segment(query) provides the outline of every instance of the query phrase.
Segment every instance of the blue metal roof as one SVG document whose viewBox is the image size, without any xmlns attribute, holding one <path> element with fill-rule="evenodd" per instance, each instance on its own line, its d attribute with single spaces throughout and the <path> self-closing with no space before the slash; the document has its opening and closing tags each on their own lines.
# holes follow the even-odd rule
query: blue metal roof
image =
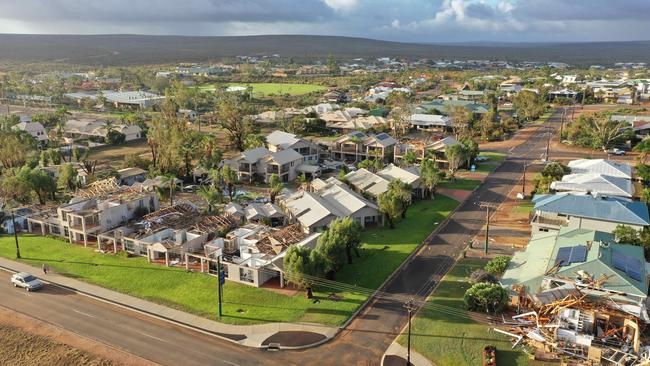
<svg viewBox="0 0 650 366">
<path fill-rule="evenodd" d="M 599 196 L 595 197 L 591 195 L 579 195 L 568 193 L 562 193 L 553 195 L 536 195 L 533 199 L 535 211 L 551 212 L 580 217 L 596 219 L 607 221 L 646 226 L 650 224 L 650 218 L 647 205 L 642 202 L 616 197 Z"/>
</svg>

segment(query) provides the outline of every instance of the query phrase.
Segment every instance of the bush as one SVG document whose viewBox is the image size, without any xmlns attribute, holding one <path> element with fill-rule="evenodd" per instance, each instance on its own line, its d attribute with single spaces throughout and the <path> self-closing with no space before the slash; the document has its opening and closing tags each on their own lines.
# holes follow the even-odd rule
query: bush
<svg viewBox="0 0 650 366">
<path fill-rule="evenodd" d="M 497 256 L 491 260 L 485 265 L 484 269 L 489 273 L 493 275 L 498 276 L 504 273 L 507 267 L 511 257 L 505 256 Z"/>
<path fill-rule="evenodd" d="M 471 273 L 469 277 L 469 281 L 471 284 L 484 283 L 497 283 L 497 278 L 492 274 L 483 269 L 477 269 Z"/>
<path fill-rule="evenodd" d="M 486 283 L 478 283 L 475 284 L 465 292 L 463 299 L 468 309 L 468 310 L 477 311 L 484 310 L 487 312 L 496 312 L 504 309 L 508 301 L 508 294 L 506 290 L 498 284 Z"/>
</svg>

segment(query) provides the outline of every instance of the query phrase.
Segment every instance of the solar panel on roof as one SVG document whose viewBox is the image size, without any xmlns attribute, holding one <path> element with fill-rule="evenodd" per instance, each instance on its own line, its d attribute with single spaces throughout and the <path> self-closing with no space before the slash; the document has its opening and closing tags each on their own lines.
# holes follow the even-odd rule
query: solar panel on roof
<svg viewBox="0 0 650 366">
<path fill-rule="evenodd" d="M 616 251 L 612 251 L 612 265 L 617 269 L 624 272 L 631 278 L 637 281 L 642 281 L 643 274 L 643 270 L 642 263 L 640 259 L 632 256 L 625 255 Z"/>
<path fill-rule="evenodd" d="M 625 256 L 622 254 L 616 251 L 612 251 L 612 264 L 614 268 L 622 271 L 626 271 L 626 267 Z"/>
<path fill-rule="evenodd" d="M 364 134 L 360 132 L 357 132 L 352 135 L 359 138 L 365 137 L 364 136 Z"/>
<path fill-rule="evenodd" d="M 570 263 L 570 257 L 572 248 L 570 247 L 563 247 L 558 250 L 558 253 L 556 257 L 556 265 L 560 263 L 560 266 L 568 266 Z"/>
<path fill-rule="evenodd" d="M 384 133 L 378 135 L 375 137 L 379 140 L 384 140 L 390 137 L 390 136 Z"/>
<path fill-rule="evenodd" d="M 628 275 L 630 277 L 635 280 L 640 281 L 642 281 L 642 273 L 640 267 L 628 267 L 626 272 Z"/>
<path fill-rule="evenodd" d="M 585 262 L 587 254 L 587 247 L 585 246 L 573 246 L 572 249 L 569 260 L 570 263 L 576 263 Z"/>
</svg>

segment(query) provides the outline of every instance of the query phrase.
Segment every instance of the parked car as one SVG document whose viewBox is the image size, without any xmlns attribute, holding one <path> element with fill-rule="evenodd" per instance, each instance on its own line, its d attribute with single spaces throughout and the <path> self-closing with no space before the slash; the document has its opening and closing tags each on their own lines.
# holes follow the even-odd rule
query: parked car
<svg viewBox="0 0 650 366">
<path fill-rule="evenodd" d="M 11 276 L 11 282 L 14 287 L 20 287 L 24 288 L 28 291 L 34 291 L 39 289 L 43 287 L 43 282 L 34 276 L 28 273 L 23 272 L 17 273 Z"/>
<path fill-rule="evenodd" d="M 607 153 L 610 154 L 618 156 L 621 156 L 626 155 L 626 151 L 622 150 L 618 148 L 613 148 L 615 149 L 608 150 Z"/>
</svg>

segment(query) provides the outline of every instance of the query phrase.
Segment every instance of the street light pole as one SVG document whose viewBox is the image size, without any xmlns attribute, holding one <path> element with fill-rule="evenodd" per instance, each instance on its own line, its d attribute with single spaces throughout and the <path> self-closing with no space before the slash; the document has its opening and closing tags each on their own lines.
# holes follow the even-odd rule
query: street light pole
<svg viewBox="0 0 650 366">
<path fill-rule="evenodd" d="M 12 222 L 14 234 L 16 250 L 16 258 L 19 259 L 21 258 L 20 250 L 19 245 L 17 234 L 17 226 L 15 221 L 15 217 L 14 210 L 11 211 L 12 217 Z"/>
<path fill-rule="evenodd" d="M 414 309 L 413 300 L 410 300 L 404 305 L 408 312 L 408 326 L 407 347 L 407 356 L 406 365 L 409 366 L 411 365 L 410 359 L 411 353 L 411 323 L 412 313 Z"/>
<path fill-rule="evenodd" d="M 220 318 L 222 315 L 222 283 L 223 279 L 222 268 L 220 259 L 220 255 L 219 257 L 217 257 L 218 280 L 218 312 Z"/>
</svg>

